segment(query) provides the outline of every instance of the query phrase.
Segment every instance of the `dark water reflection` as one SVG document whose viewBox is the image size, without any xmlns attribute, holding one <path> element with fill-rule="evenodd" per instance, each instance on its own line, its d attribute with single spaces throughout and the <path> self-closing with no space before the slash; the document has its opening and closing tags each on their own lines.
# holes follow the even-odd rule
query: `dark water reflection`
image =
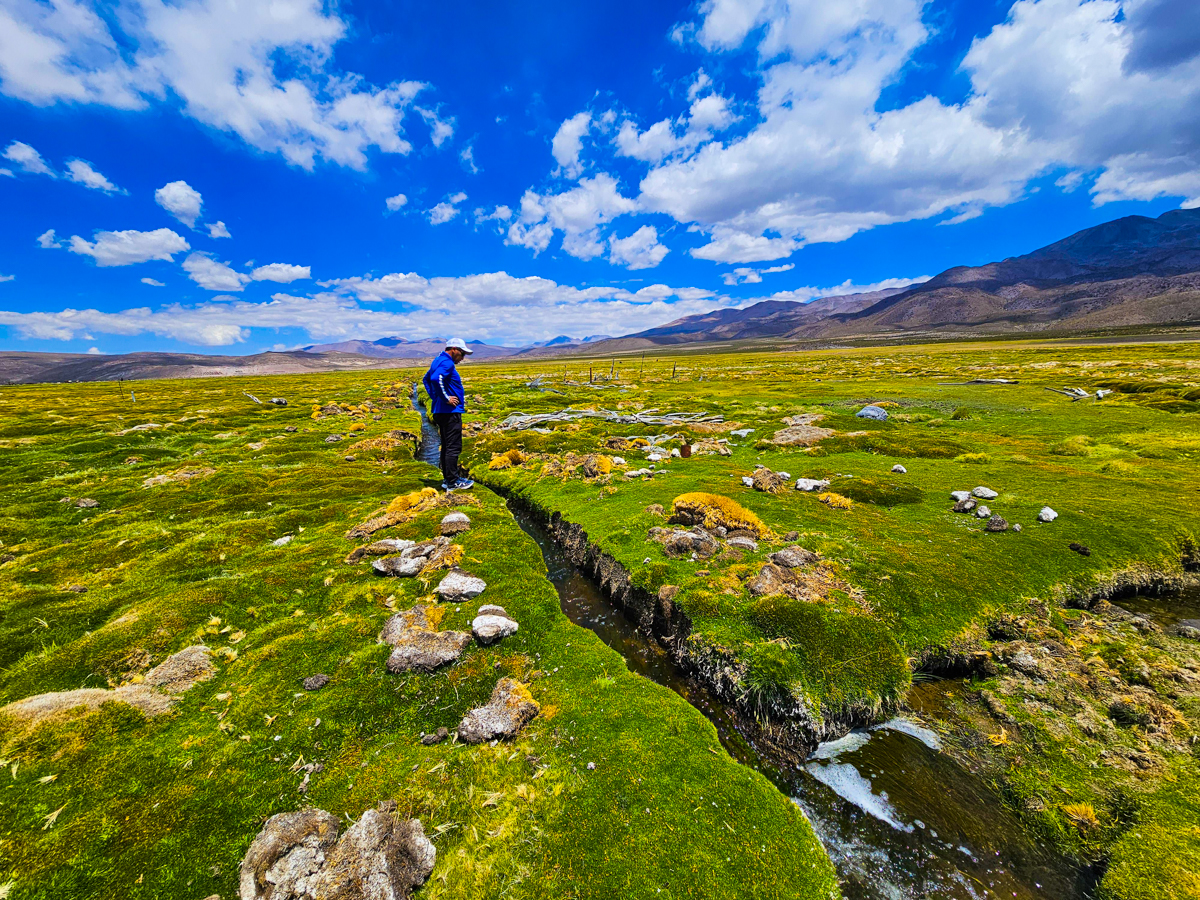
<svg viewBox="0 0 1200 900">
<path fill-rule="evenodd" d="M 987 784 L 938 751 L 938 736 L 915 723 L 899 719 L 821 746 L 800 769 L 785 769 L 771 763 L 755 745 L 751 729 L 741 728 L 737 714 L 683 674 L 656 642 L 645 637 L 564 554 L 533 516 L 517 507 L 513 512 L 519 525 L 539 544 L 565 614 L 574 622 L 592 631 L 624 657 L 629 669 L 675 691 L 698 709 L 715 725 L 722 744 L 735 759 L 764 773 L 805 812 L 838 870 L 847 900 L 991 900 L 995 898 L 1079 900 L 1088 896 L 1089 878 L 1073 862 L 1032 840 Z"/>
</svg>

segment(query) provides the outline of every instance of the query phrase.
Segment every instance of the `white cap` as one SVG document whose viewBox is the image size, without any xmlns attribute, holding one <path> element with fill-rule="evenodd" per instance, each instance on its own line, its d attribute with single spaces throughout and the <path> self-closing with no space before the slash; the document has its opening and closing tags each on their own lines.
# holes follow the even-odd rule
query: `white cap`
<svg viewBox="0 0 1200 900">
<path fill-rule="evenodd" d="M 467 354 L 472 354 L 474 351 L 469 348 L 464 340 L 460 338 L 451 338 L 446 342 L 445 347 L 447 349 L 455 348 L 460 350 Z"/>
</svg>

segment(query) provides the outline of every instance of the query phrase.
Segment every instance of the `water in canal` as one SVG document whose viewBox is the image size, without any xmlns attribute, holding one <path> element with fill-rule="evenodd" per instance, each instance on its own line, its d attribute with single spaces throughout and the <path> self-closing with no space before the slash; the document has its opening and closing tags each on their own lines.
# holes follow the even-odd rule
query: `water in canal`
<svg viewBox="0 0 1200 900">
<path fill-rule="evenodd" d="M 1070 860 L 1031 839 L 989 786 L 939 751 L 938 735 L 914 722 L 901 718 L 820 746 L 800 768 L 788 770 L 772 764 L 755 747 L 753 738 L 739 732 L 737 714 L 681 673 L 658 643 L 644 636 L 561 551 L 535 516 L 515 507 L 516 522 L 539 544 L 565 614 L 624 656 L 629 669 L 679 693 L 714 723 L 724 747 L 738 760 L 761 771 L 802 808 L 838 870 L 847 900 L 992 900 L 996 898 L 1079 900 L 1087 896 L 1091 878 Z"/>
</svg>

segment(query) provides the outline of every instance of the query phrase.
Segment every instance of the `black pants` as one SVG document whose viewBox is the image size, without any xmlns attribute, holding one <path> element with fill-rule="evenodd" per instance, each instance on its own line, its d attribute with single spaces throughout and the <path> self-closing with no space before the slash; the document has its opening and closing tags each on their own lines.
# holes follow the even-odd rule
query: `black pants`
<svg viewBox="0 0 1200 900">
<path fill-rule="evenodd" d="M 460 413 L 434 413 L 432 417 L 438 427 L 440 436 L 440 466 L 446 485 L 451 487 L 459 478 L 467 476 L 459 468 L 458 461 L 462 451 L 462 417 Z"/>
</svg>

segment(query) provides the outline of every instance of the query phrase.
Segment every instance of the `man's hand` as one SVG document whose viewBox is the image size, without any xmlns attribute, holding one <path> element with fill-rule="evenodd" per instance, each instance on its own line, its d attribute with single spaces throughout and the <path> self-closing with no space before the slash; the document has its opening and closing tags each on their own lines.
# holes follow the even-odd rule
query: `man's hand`
<svg viewBox="0 0 1200 900">
<path fill-rule="evenodd" d="M 449 404 L 453 407 L 457 406 L 459 403 L 458 397 L 451 396 L 447 398 Z"/>
</svg>

